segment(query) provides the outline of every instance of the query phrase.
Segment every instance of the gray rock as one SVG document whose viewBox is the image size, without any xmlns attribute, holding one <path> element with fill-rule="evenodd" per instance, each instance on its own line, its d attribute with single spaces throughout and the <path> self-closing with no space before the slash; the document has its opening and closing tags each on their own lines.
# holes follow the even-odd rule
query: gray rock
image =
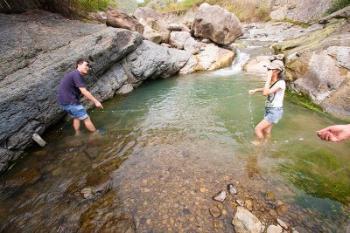
<svg viewBox="0 0 350 233">
<path fill-rule="evenodd" d="M 183 24 L 172 23 L 168 25 L 167 28 L 170 31 L 185 31 L 190 32 L 190 30 L 187 26 Z"/>
<path fill-rule="evenodd" d="M 344 8 L 333 13 L 332 14 L 325 17 L 319 20 L 320 23 L 326 23 L 332 19 L 337 19 L 342 18 L 349 19 L 350 17 L 350 6 L 348 6 Z"/>
<path fill-rule="evenodd" d="M 164 43 L 168 43 L 170 32 L 167 28 L 167 26 L 161 14 L 148 7 L 142 7 L 135 10 L 134 15 L 138 20 L 144 27 L 144 32 L 143 34 L 145 38 L 159 44 L 163 42 Z M 159 41 L 159 37 L 161 38 Z"/>
<path fill-rule="evenodd" d="M 225 201 L 227 195 L 225 191 L 220 191 L 220 192 L 216 194 L 213 198 L 214 200 L 220 202 L 224 202 L 224 199 Z"/>
<path fill-rule="evenodd" d="M 204 44 L 195 40 L 195 39 L 191 37 L 187 39 L 184 44 L 184 50 L 189 52 L 194 55 L 199 53 L 201 49 L 204 45 Z"/>
<path fill-rule="evenodd" d="M 133 91 L 134 88 L 133 87 L 131 84 L 126 84 L 122 86 L 117 92 L 117 94 L 121 95 L 125 95 Z"/>
<path fill-rule="evenodd" d="M 338 89 L 345 79 L 345 76 L 341 75 L 339 70 L 336 65 L 336 61 L 329 56 L 326 52 L 322 52 L 318 53 L 312 53 L 308 63 L 309 70 L 304 74 L 302 78 L 297 79 L 294 83 L 296 88 L 302 92 L 310 96 L 315 103 L 320 104 L 328 97 L 337 89 Z M 331 79 L 328 77 L 332 77 Z"/>
<path fill-rule="evenodd" d="M 135 17 L 130 16 L 124 12 L 116 9 L 111 9 L 107 11 L 107 16 L 106 25 L 118 28 L 122 28 L 130 30 L 140 32 L 138 33 L 143 34 L 144 29 L 143 25 L 139 23 Z"/>
<path fill-rule="evenodd" d="M 317 20 L 323 16 L 329 8 L 331 6 L 332 2 L 328 0 L 290 0 L 286 2 L 282 2 L 278 7 L 277 10 L 281 10 L 283 12 L 278 14 L 274 13 L 279 16 L 285 15 L 283 14 L 286 13 L 285 18 L 287 18 L 296 21 L 303 22 L 307 23 L 312 21 Z"/>
<path fill-rule="evenodd" d="M 329 55 L 335 58 L 337 62 L 337 65 L 341 66 L 349 70 L 350 70 L 350 47 L 340 46 L 331 46 L 326 50 L 328 55 Z"/>
<path fill-rule="evenodd" d="M 263 232 L 264 228 L 259 219 L 255 216 L 249 211 L 243 207 L 238 206 L 237 209 L 236 213 L 232 221 L 233 226 L 234 224 L 235 232 L 240 233 L 259 233 Z"/>
<path fill-rule="evenodd" d="M 169 44 L 179 49 L 184 49 L 184 45 L 187 40 L 191 38 L 191 34 L 189 32 L 183 31 L 174 31 L 170 33 Z"/>
<path fill-rule="evenodd" d="M 227 45 L 231 43 L 242 34 L 242 32 L 239 19 L 233 14 L 222 8 L 217 5 L 212 6 L 204 2 L 199 8 L 192 26 L 192 28 L 195 37 L 207 38 L 213 41 L 218 44 Z"/>
<path fill-rule="evenodd" d="M 190 57 L 190 54 L 187 52 L 158 45 L 146 40 L 144 40 L 142 44 L 133 52 L 126 57 L 125 61 L 127 72 L 133 75 L 133 82 L 136 83 L 145 80 L 149 78 L 153 79 L 160 78 L 167 78 L 177 73 L 186 63 Z"/>
<path fill-rule="evenodd" d="M 232 51 L 225 49 L 219 47 L 214 44 L 201 44 L 200 51 L 198 54 L 192 56 L 185 66 L 181 69 L 180 74 L 187 74 L 195 72 L 200 71 L 214 70 L 226 67 L 231 65 L 235 55 Z"/>
</svg>

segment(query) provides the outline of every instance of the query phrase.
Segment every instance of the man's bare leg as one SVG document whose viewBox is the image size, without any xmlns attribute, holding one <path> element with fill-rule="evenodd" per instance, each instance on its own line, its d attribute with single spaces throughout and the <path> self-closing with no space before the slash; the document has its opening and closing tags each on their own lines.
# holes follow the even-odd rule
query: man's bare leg
<svg viewBox="0 0 350 233">
<path fill-rule="evenodd" d="M 79 135 L 80 133 L 80 120 L 76 118 L 74 118 L 73 121 L 73 127 L 75 131 L 75 135 Z"/>
<path fill-rule="evenodd" d="M 85 119 L 84 122 L 85 127 L 91 132 L 95 132 L 96 130 L 96 129 L 90 118 L 91 117 L 89 117 Z"/>
</svg>

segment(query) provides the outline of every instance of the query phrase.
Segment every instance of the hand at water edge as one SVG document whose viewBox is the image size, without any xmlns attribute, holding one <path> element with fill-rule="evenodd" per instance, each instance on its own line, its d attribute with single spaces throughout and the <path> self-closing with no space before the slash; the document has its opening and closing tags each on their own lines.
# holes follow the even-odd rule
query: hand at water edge
<svg viewBox="0 0 350 233">
<path fill-rule="evenodd" d="M 334 142 L 339 142 L 350 138 L 350 125 L 334 125 L 327 127 L 318 131 L 317 130 L 317 134 L 322 140 Z"/>
</svg>

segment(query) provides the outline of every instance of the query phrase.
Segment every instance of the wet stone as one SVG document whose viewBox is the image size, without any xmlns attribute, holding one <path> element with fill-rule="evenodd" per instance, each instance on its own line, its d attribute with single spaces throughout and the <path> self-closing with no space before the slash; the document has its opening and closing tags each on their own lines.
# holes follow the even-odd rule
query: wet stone
<svg viewBox="0 0 350 233">
<path fill-rule="evenodd" d="M 244 206 L 244 202 L 242 200 L 238 199 L 237 198 L 236 202 L 239 206 L 243 207 Z"/>
<path fill-rule="evenodd" d="M 220 192 L 216 194 L 213 198 L 215 201 L 222 202 L 226 199 L 226 192 L 224 191 L 220 191 Z"/>
<path fill-rule="evenodd" d="M 211 215 L 215 218 L 217 218 L 221 216 L 221 211 L 217 206 L 213 206 L 209 208 L 209 211 Z"/>
<path fill-rule="evenodd" d="M 81 190 L 81 192 L 82 196 L 86 199 L 92 199 L 93 197 L 93 193 L 91 188 L 88 187 Z"/>
<path fill-rule="evenodd" d="M 238 193 L 236 188 L 235 188 L 233 184 L 228 184 L 227 188 L 229 193 L 232 195 L 236 195 Z"/>
<path fill-rule="evenodd" d="M 279 225 L 283 228 L 287 230 L 289 228 L 288 225 L 289 224 L 287 224 L 282 220 L 278 218 L 277 217 L 277 221 Z"/>
<path fill-rule="evenodd" d="M 265 196 L 265 200 L 270 201 L 274 201 L 275 199 L 275 194 L 273 192 L 269 191 L 267 192 L 266 192 Z"/>
<path fill-rule="evenodd" d="M 288 206 L 285 204 L 280 204 L 282 205 L 278 205 L 276 210 L 277 210 L 278 215 L 282 215 L 286 213 L 288 210 Z"/>
<path fill-rule="evenodd" d="M 270 225 L 267 229 L 267 233 L 282 233 L 283 231 L 282 227 L 278 225 Z"/>
<path fill-rule="evenodd" d="M 245 205 L 248 210 L 252 211 L 253 209 L 253 201 L 249 199 L 245 200 Z"/>
</svg>

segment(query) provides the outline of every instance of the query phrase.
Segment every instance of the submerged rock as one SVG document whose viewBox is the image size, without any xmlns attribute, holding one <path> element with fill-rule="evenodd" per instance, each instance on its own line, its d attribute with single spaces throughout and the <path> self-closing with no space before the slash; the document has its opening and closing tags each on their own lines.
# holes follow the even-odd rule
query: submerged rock
<svg viewBox="0 0 350 233">
<path fill-rule="evenodd" d="M 236 195 L 238 193 L 236 189 L 233 184 L 228 184 L 227 188 L 230 194 L 232 195 Z"/>
<path fill-rule="evenodd" d="M 216 194 L 213 198 L 214 200 L 220 202 L 224 202 L 224 199 L 225 201 L 227 195 L 225 191 L 220 191 L 220 192 Z"/>
<path fill-rule="evenodd" d="M 263 232 L 264 228 L 259 219 L 246 209 L 243 207 L 237 207 L 237 210 L 235 215 L 232 221 L 232 223 L 234 226 L 236 232 L 239 233 L 259 233 Z"/>
<path fill-rule="evenodd" d="M 216 206 L 212 206 L 214 207 L 209 208 L 209 211 L 212 216 L 216 218 L 220 217 L 221 215 L 221 210 Z"/>
<path fill-rule="evenodd" d="M 281 233 L 283 232 L 283 228 L 281 226 L 277 225 L 270 225 L 267 229 L 267 233 Z"/>
</svg>

